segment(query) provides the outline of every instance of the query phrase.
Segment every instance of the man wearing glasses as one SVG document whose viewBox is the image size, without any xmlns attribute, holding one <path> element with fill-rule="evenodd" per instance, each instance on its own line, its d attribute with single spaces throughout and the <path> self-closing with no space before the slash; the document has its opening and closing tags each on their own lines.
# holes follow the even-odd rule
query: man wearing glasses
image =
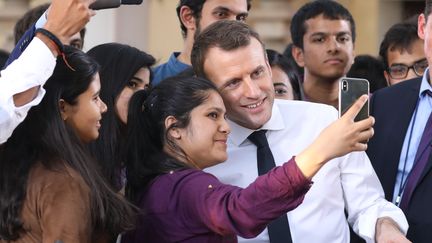
<svg viewBox="0 0 432 243">
<path fill-rule="evenodd" d="M 428 64 L 421 64 L 425 55 L 417 58 L 397 61 L 403 63 L 405 67 L 400 64 L 398 70 L 391 63 L 388 72 L 391 79 L 418 76 L 423 73 L 421 77 L 405 81 L 393 86 L 379 90 L 373 94 L 370 104 L 371 113 L 376 119 L 374 128 L 375 134 L 369 142 L 367 152 L 384 189 L 386 199 L 398 205 L 404 212 L 410 226 L 406 237 L 413 242 L 431 242 L 432 236 L 432 211 L 430 205 L 432 197 L 432 158 L 431 154 L 432 134 L 432 87 L 429 73 L 432 62 L 432 0 L 426 0 L 425 12 L 418 17 L 418 35 L 424 42 L 424 50 Z"/>
<path fill-rule="evenodd" d="M 400 82 L 422 76 L 428 65 L 423 49 L 424 45 L 424 41 L 417 36 L 417 18 L 412 18 L 407 21 L 393 25 L 386 33 L 380 47 L 380 51 L 379 53 L 384 63 L 386 70 L 384 71 L 384 75 L 387 81 L 388 86 L 390 86 Z"/>
</svg>

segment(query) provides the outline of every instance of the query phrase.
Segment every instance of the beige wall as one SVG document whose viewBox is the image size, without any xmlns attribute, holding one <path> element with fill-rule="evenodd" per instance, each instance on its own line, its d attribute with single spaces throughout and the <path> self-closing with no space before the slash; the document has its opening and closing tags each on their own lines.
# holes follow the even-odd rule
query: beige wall
<svg viewBox="0 0 432 243">
<path fill-rule="evenodd" d="M 171 53 L 182 49 L 183 43 L 179 23 L 175 10 L 179 0 L 145 0 L 141 6 L 123 6 L 117 9 L 98 11 L 96 15 L 87 26 L 88 30 L 85 47 L 87 50 L 97 44 L 115 41 L 130 44 L 150 53 L 161 62 L 166 61 Z M 377 55 L 379 44 L 385 31 L 393 24 L 401 20 L 401 0 L 337 0 L 352 12 L 357 25 L 356 53 Z M 27 10 L 27 7 L 50 1 L 46 0 L 0 0 L 0 48 L 11 49 L 12 45 L 10 41 L 14 21 Z M 290 10 L 287 14 L 291 14 L 309 0 L 278 0 L 289 2 Z M 252 8 L 259 6 L 261 2 L 270 0 L 252 0 Z M 285 30 L 287 39 L 279 38 L 283 41 L 288 41 L 288 30 Z M 11 5 L 22 5 L 25 7 L 12 8 Z"/>
<path fill-rule="evenodd" d="M 138 48 L 144 51 L 148 52 L 148 29 L 149 23 L 148 18 L 149 10 L 148 4 L 145 0 L 142 5 L 134 6 L 123 5 L 115 9 L 109 9 L 97 11 L 96 16 L 93 17 L 87 27 L 87 31 L 85 39 L 85 50 L 88 50 L 94 46 L 104 43 L 113 42 L 117 42 L 127 44 Z"/>
<path fill-rule="evenodd" d="M 355 46 L 356 54 L 371 54 L 376 55 L 378 52 L 378 43 L 380 42 L 378 34 L 380 30 L 379 29 L 379 18 L 380 2 L 371 0 L 340 0 L 339 2 L 345 6 L 352 14 L 356 24 L 356 41 Z"/>
<path fill-rule="evenodd" d="M 181 51 L 183 46 L 183 39 L 181 34 L 180 25 L 176 13 L 177 0 L 148 0 L 149 8 L 149 27 L 147 35 L 148 41 L 148 50 L 160 63 L 165 62 L 173 51 Z"/>
<path fill-rule="evenodd" d="M 339 0 L 339 2 L 349 9 L 355 19 L 357 27 L 356 54 L 366 54 L 377 55 L 380 42 L 384 33 L 390 25 L 400 20 L 400 4 L 396 1 L 372 0 Z M 165 62 L 173 50 L 181 50 L 183 42 L 180 31 L 179 23 L 175 11 L 178 0 L 149 0 L 149 17 L 148 50 L 158 59 Z M 290 1 L 290 5 L 294 9 L 290 12 L 294 12 L 305 3 L 310 1 L 306 0 L 280 0 L 283 1 Z M 267 0 L 252 0 L 252 8 L 259 6 L 261 2 Z"/>
</svg>

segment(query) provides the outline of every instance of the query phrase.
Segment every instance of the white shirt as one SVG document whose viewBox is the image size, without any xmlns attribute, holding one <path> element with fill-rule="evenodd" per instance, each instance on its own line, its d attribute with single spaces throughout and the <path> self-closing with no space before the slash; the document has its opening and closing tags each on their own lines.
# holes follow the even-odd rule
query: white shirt
<svg viewBox="0 0 432 243">
<path fill-rule="evenodd" d="M 19 58 L 10 64 L 5 70 L 1 71 L 0 75 L 0 144 L 4 143 L 11 135 L 14 129 L 23 121 L 31 107 L 39 104 L 46 91 L 42 87 L 52 74 L 56 64 L 56 59 L 49 48 L 39 39 L 35 37 Z M 28 103 L 20 107 L 16 107 L 13 100 L 13 96 L 36 86 L 41 86 L 35 99 Z"/>
<path fill-rule="evenodd" d="M 314 183 L 310 190 L 306 195 L 303 203 L 297 208 L 287 214 L 289 221 L 293 243 L 323 242 L 328 243 L 349 243 L 349 229 L 343 208 L 346 208 L 349 215 L 348 220 L 355 231 L 368 242 L 374 242 L 376 220 L 380 217 L 388 216 L 395 220 L 404 233 L 407 233 L 408 226 L 405 216 L 399 208 L 384 199 L 383 189 L 375 173 L 367 156 L 364 152 L 355 152 L 328 162 L 312 179 Z M 316 138 L 323 129 L 337 118 L 337 111 L 332 107 L 325 105 L 299 101 L 276 100 L 273 106 L 272 117 L 262 128 L 268 130 L 266 134 L 274 157 L 276 165 L 280 165 L 301 152 Z M 228 144 L 228 161 L 205 170 L 215 175 L 224 183 L 245 187 L 249 184 L 258 176 L 256 156 L 256 147 L 246 137 L 253 132 L 230 121 L 231 129 Z M 269 242 L 267 229 L 256 238 L 248 240 L 239 238 L 239 242 Z"/>
</svg>

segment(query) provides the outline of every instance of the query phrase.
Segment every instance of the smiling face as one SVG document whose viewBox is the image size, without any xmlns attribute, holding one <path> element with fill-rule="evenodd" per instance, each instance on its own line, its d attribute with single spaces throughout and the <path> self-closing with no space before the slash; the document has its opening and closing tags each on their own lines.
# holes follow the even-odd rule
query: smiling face
<svg viewBox="0 0 432 243">
<path fill-rule="evenodd" d="M 250 44 L 244 47 L 229 51 L 225 51 L 217 47 L 213 47 L 208 50 L 204 62 L 204 71 L 209 80 L 213 82 L 220 91 L 226 107 L 228 118 L 242 126 L 251 129 L 257 129 L 264 125 L 271 117 L 273 101 L 274 101 L 274 90 L 271 78 L 271 70 L 267 60 L 265 57 L 263 48 L 260 42 L 256 38 L 251 38 Z"/>
<path fill-rule="evenodd" d="M 60 100 L 60 105 L 62 112 L 62 117 L 66 124 L 74 129 L 79 138 L 85 143 L 90 142 L 94 140 L 99 136 L 100 122 L 102 117 L 102 113 L 106 112 L 107 108 L 104 102 L 100 99 L 99 95 L 100 89 L 100 83 L 99 74 L 96 74 L 93 80 L 90 84 L 86 91 L 79 95 L 76 100 L 76 104 L 73 105 L 69 104 L 63 100 Z"/>
<path fill-rule="evenodd" d="M 121 121 L 125 124 L 127 123 L 128 107 L 129 101 L 133 94 L 138 91 L 145 89 L 149 87 L 150 79 L 150 72 L 148 68 L 140 68 L 137 72 L 127 84 L 123 89 L 116 99 L 115 104 L 115 108 L 118 116 Z"/>
<path fill-rule="evenodd" d="M 227 159 L 226 144 L 228 135 L 230 131 L 229 127 L 225 119 L 225 108 L 221 96 L 215 91 L 209 91 L 209 96 L 203 103 L 192 110 L 190 114 L 190 122 L 186 128 L 179 128 L 179 137 L 177 140 L 178 145 L 184 152 L 188 159 L 188 163 L 201 169 L 223 162 Z"/>
<path fill-rule="evenodd" d="M 354 59 L 354 45 L 349 21 L 341 19 L 339 20 L 331 20 L 326 18 L 322 15 L 318 15 L 317 17 L 309 19 L 305 22 L 306 28 L 306 32 L 303 37 L 303 49 L 296 47 L 294 53 L 297 63 L 305 69 L 305 81 L 311 78 L 317 80 L 328 80 L 333 82 L 344 76 L 349 71 Z"/>
</svg>

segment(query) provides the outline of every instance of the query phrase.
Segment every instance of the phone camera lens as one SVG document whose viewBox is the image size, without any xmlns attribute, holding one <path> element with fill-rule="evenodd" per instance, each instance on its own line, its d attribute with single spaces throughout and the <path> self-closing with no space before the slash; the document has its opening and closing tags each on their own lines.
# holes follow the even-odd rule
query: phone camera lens
<svg viewBox="0 0 432 243">
<path fill-rule="evenodd" d="M 342 84 L 342 91 L 347 91 L 348 90 L 348 86 L 347 81 L 343 81 Z"/>
</svg>

